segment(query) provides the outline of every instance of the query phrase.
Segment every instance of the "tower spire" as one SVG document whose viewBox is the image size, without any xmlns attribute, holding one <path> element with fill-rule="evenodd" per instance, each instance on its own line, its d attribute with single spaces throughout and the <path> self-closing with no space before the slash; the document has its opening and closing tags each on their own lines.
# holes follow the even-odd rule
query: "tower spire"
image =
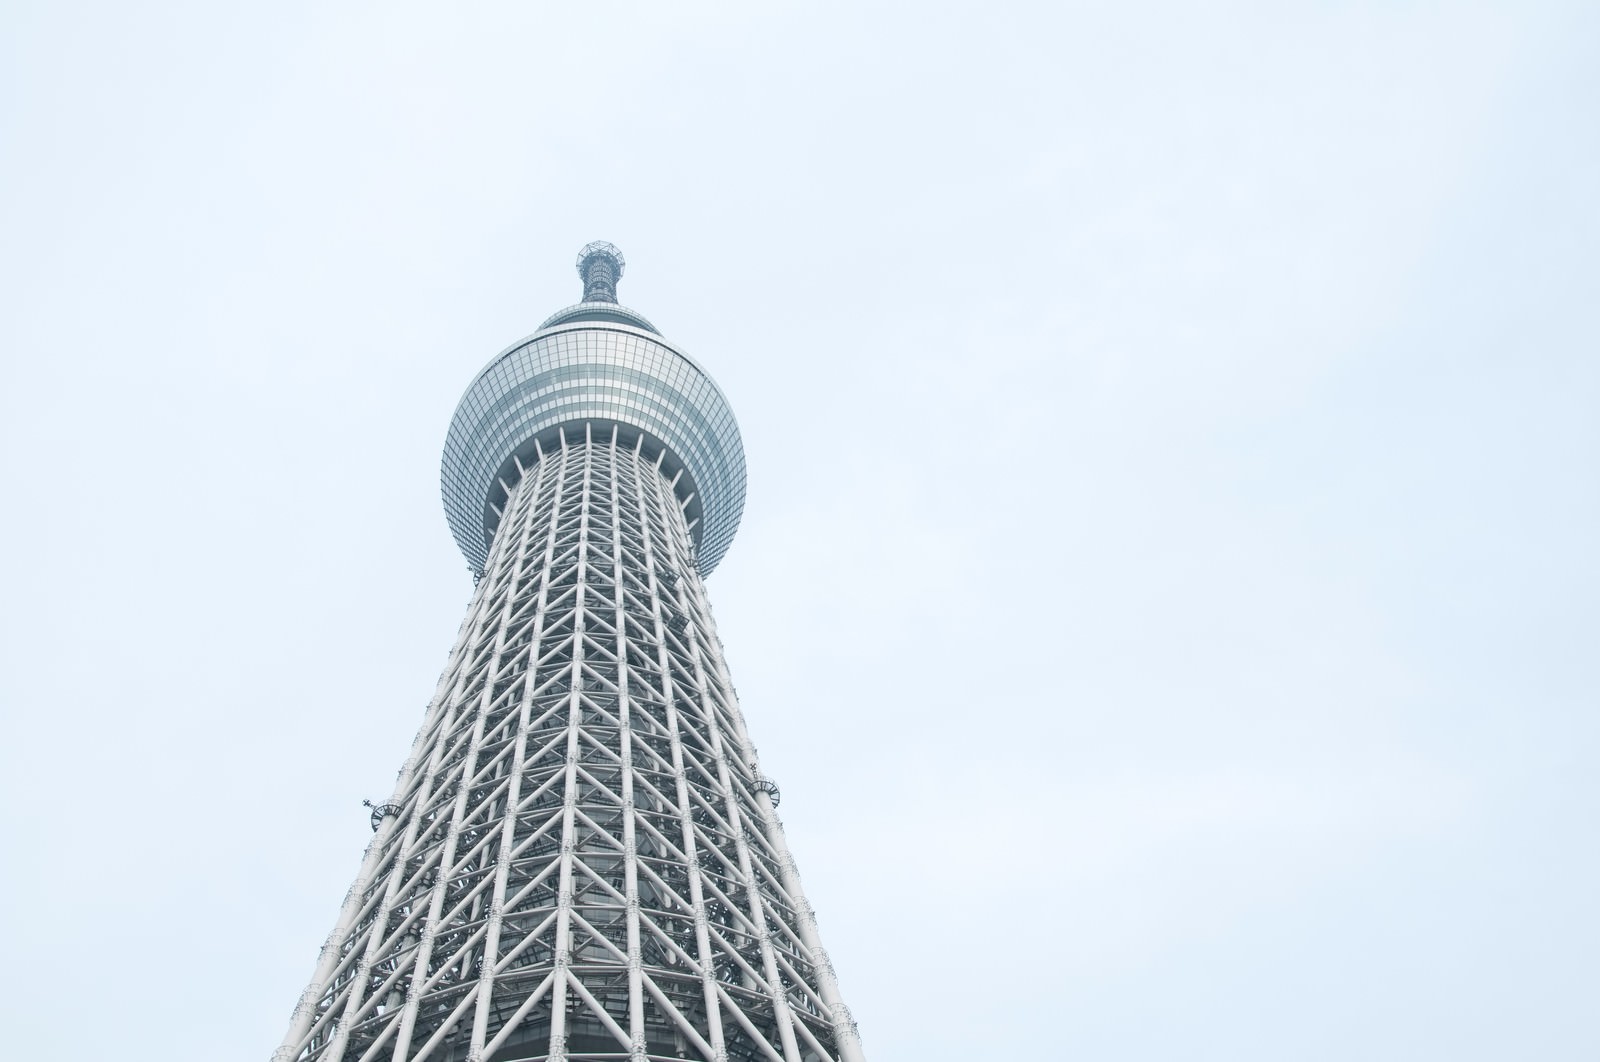
<svg viewBox="0 0 1600 1062">
<path fill-rule="evenodd" d="M 584 283 L 583 302 L 596 302 L 617 303 L 616 284 L 623 274 L 626 262 L 619 249 L 609 242 L 595 240 L 581 249 L 577 261 L 577 270 Z"/>
</svg>

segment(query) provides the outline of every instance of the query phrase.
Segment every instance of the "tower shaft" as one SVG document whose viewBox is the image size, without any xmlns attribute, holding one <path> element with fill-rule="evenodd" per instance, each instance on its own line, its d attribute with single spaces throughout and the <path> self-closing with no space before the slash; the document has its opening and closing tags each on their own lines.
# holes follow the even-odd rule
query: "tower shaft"
<svg viewBox="0 0 1600 1062">
<path fill-rule="evenodd" d="M 485 571 L 393 797 L 373 812 L 375 835 L 276 1061 L 503 1062 L 538 1060 L 862 1061 L 854 1025 L 842 1003 L 775 811 L 776 787 L 762 777 L 714 630 L 680 486 L 665 448 L 648 434 L 613 421 L 564 424 L 505 487 Z"/>
</svg>

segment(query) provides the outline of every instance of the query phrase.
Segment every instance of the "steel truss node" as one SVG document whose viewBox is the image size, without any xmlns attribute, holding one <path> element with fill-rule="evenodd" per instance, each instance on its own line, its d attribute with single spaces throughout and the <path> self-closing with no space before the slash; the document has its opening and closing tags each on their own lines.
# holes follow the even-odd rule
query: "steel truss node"
<svg viewBox="0 0 1600 1062">
<path fill-rule="evenodd" d="M 372 810 L 375 835 L 274 1062 L 511 1062 L 517 1060 L 668 1062 L 863 1062 L 855 1025 L 843 1003 L 774 808 L 779 790 L 761 775 L 717 638 L 681 500 L 642 440 L 580 424 L 565 428 L 513 485 L 458 640 L 391 799 Z"/>
</svg>

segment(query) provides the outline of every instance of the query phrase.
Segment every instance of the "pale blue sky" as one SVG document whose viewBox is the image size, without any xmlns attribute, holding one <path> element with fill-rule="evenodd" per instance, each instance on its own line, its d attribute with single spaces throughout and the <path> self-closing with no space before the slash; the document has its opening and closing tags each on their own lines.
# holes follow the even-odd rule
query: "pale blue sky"
<svg viewBox="0 0 1600 1062">
<path fill-rule="evenodd" d="M 453 405 L 478 367 L 580 293 L 571 259 L 589 239 L 615 241 L 630 260 L 619 294 L 714 373 L 742 422 L 752 478 L 744 528 L 710 587 L 733 672 L 839 974 L 873 1062 L 1011 1057 L 1223 1062 L 1597 1057 L 1600 624 L 1600 266 L 1600 20 L 1582 4 L 824 4 L 117 5 L 15 3 L 0 35 L 5 480 L 0 785 L 7 943 L 0 998 L 12 1053 L 32 1060 L 264 1058 L 276 1044 L 369 835 L 361 799 L 387 794 L 460 619 L 471 584 L 438 508 L 437 458 Z"/>
</svg>

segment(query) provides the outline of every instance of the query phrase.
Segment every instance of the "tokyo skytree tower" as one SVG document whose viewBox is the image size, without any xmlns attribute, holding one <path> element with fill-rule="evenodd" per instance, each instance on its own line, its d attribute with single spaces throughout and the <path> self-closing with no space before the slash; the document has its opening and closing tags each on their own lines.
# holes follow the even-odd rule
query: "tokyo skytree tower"
<svg viewBox="0 0 1600 1062">
<path fill-rule="evenodd" d="M 520 1062 L 524 1060 L 864 1062 L 775 811 L 780 791 L 761 774 L 713 623 L 703 582 L 730 546 L 744 505 L 745 465 L 737 424 L 716 383 L 644 318 L 615 301 L 625 260 L 613 245 L 593 242 L 578 255 L 584 297 L 490 362 L 468 387 L 449 428 L 441 473 L 447 522 L 479 579 L 453 651 L 391 797 L 371 810 L 374 836 L 273 1062 Z"/>
</svg>

